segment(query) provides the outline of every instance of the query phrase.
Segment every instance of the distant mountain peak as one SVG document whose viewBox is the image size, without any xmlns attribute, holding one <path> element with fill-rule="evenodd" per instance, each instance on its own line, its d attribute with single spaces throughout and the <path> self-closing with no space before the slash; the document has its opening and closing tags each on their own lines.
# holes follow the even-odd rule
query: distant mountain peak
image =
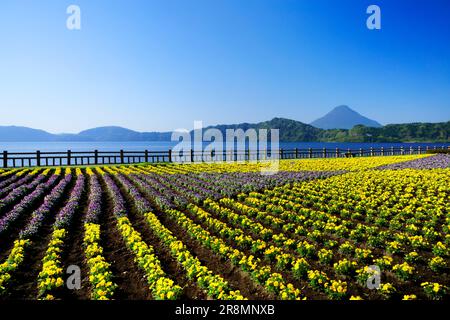
<svg viewBox="0 0 450 320">
<path fill-rule="evenodd" d="M 360 114 L 346 105 L 341 105 L 334 108 L 328 113 L 324 116 L 312 122 L 311 125 L 318 128 L 325 129 L 350 129 L 357 125 L 363 125 L 367 127 L 381 127 L 382 125 L 376 121 L 368 118 Z"/>
<path fill-rule="evenodd" d="M 335 110 L 336 111 L 348 111 L 357 112 L 355 111 L 348 106 L 346 105 L 341 105 L 336 107 L 331 111 Z"/>
</svg>

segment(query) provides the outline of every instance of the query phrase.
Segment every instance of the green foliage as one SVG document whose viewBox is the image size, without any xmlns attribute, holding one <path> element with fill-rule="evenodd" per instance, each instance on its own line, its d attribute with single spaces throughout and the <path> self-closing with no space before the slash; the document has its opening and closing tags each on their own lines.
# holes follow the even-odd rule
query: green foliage
<svg viewBox="0 0 450 320">
<path fill-rule="evenodd" d="M 315 141 L 322 142 L 403 142 L 450 142 L 450 121 L 439 123 L 421 123 L 399 124 L 390 124 L 379 128 L 357 125 L 350 129 L 333 129 L 323 130 L 298 121 L 282 118 L 275 118 L 271 120 L 254 124 L 245 123 L 230 125 L 219 125 L 213 127 L 220 130 L 225 138 L 226 134 L 226 129 L 241 129 L 245 130 L 252 128 L 257 130 L 262 129 L 279 129 L 280 141 L 289 142 L 311 142 Z"/>
</svg>

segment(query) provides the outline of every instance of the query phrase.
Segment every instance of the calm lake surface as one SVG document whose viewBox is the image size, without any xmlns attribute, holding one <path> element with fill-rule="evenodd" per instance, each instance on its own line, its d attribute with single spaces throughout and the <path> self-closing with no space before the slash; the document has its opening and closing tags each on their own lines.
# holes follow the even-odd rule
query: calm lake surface
<svg viewBox="0 0 450 320">
<path fill-rule="evenodd" d="M 0 142 L 0 151 L 5 150 L 9 152 L 33 152 L 37 150 L 50 152 L 53 151 L 64 151 L 68 150 L 75 151 L 91 151 L 95 150 L 104 151 L 117 151 L 121 150 L 130 151 L 142 151 L 146 150 L 153 151 L 167 151 L 175 146 L 178 142 L 154 141 L 130 141 L 124 142 L 119 142 Z M 402 147 L 407 148 L 420 146 L 425 148 L 426 146 L 433 147 L 449 147 L 450 143 L 335 143 L 313 142 L 281 142 L 280 147 L 284 149 L 306 149 L 310 148 L 317 149 L 321 148 L 360 149 L 358 148 L 368 149 L 371 147 L 376 148 L 385 147 L 383 148 L 394 147 Z"/>
</svg>

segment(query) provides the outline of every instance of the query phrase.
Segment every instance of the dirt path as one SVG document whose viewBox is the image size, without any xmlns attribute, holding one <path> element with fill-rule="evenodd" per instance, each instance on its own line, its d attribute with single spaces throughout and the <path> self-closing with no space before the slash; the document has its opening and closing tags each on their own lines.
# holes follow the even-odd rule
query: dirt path
<svg viewBox="0 0 450 320">
<path fill-rule="evenodd" d="M 222 259 L 213 252 L 197 241 L 191 238 L 184 229 L 179 226 L 166 215 L 160 211 L 154 210 L 153 212 L 157 215 L 163 225 L 171 231 L 181 241 L 185 244 L 190 252 L 199 259 L 201 263 L 207 267 L 208 269 L 221 276 L 235 289 L 240 291 L 246 297 L 250 299 L 268 299 L 272 298 L 262 287 L 258 285 L 246 274 L 231 264 L 231 262 Z M 154 201 L 145 190 L 138 188 L 143 196 L 145 196 L 151 203 Z M 155 203 L 152 204 L 156 207 Z"/>
<path fill-rule="evenodd" d="M 36 299 L 38 294 L 37 281 L 38 275 L 42 268 L 42 260 L 45 255 L 53 230 L 53 225 L 57 214 L 66 203 L 75 182 L 75 178 L 74 177 L 66 188 L 64 194 L 60 199 L 59 203 L 51 210 L 52 214 L 44 219 L 43 223 L 37 235 L 32 240 L 32 245 L 25 253 L 23 262 L 21 266 L 12 276 L 12 282 L 10 288 L 10 298 L 18 300 L 27 299 Z"/>
<path fill-rule="evenodd" d="M 150 290 L 142 272 L 134 261 L 134 256 L 126 247 L 121 235 L 117 228 L 117 221 L 112 212 L 112 201 L 106 190 L 106 185 L 102 179 L 99 179 L 103 192 L 103 199 L 102 214 L 99 221 L 101 228 L 101 244 L 104 250 L 105 259 L 111 264 L 111 271 L 114 276 L 114 281 L 118 286 L 115 293 L 114 299 L 121 300 L 147 300 L 151 299 Z"/>
<path fill-rule="evenodd" d="M 83 242 L 84 232 L 84 219 L 87 209 L 87 203 L 89 191 L 89 180 L 86 176 L 84 190 L 78 208 L 75 213 L 69 230 L 68 231 L 68 236 L 65 241 L 66 246 L 65 247 L 62 262 L 65 270 L 72 265 L 79 266 L 81 273 L 81 288 L 78 290 L 71 290 L 64 286 L 64 288 L 60 294 L 60 297 L 65 300 L 84 299 L 89 299 L 89 283 L 88 270 L 85 261 Z"/>
<path fill-rule="evenodd" d="M 31 204 L 31 206 L 20 215 L 16 221 L 12 223 L 9 229 L 4 234 L 0 235 L 0 263 L 6 259 L 10 252 L 13 246 L 15 240 L 17 239 L 20 232 L 26 225 L 30 218 L 32 212 L 39 208 L 44 201 L 44 195 Z M 51 176 L 47 176 L 42 182 L 42 184 L 46 183 Z M 54 183 L 55 187 L 59 180 Z"/>
<path fill-rule="evenodd" d="M 167 248 L 151 230 L 144 218 L 137 210 L 134 202 L 132 198 L 121 183 L 116 178 L 115 181 L 119 187 L 126 201 L 128 217 L 130 220 L 133 226 L 141 235 L 143 240 L 149 245 L 153 247 L 157 256 L 160 261 L 164 271 L 166 272 L 168 276 L 184 289 L 182 299 L 206 299 L 207 297 L 203 291 L 192 281 L 188 279 L 185 274 L 185 271 L 181 265 L 172 257 L 170 252 Z"/>
</svg>

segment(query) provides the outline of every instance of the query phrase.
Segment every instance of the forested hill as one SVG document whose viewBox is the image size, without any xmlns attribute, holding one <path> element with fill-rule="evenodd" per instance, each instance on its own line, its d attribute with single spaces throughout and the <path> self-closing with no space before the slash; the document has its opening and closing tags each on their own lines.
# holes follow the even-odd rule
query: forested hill
<svg viewBox="0 0 450 320">
<path fill-rule="evenodd" d="M 244 130 L 249 128 L 262 129 L 278 128 L 280 132 L 280 141 L 289 142 L 311 142 L 315 141 L 322 142 L 450 142 L 450 121 L 438 123 L 426 123 L 392 124 L 381 127 L 367 127 L 359 124 L 350 129 L 331 129 L 325 130 L 298 121 L 281 118 L 275 118 L 271 120 L 253 124 L 247 123 L 211 126 L 207 128 L 217 128 L 225 134 L 225 130 L 240 128 Z M 119 127 L 105 127 L 86 130 L 76 134 L 52 134 L 44 131 L 24 127 L 6 126 L 0 126 L 0 141 L 171 141 L 171 132 L 139 132 Z"/>
<path fill-rule="evenodd" d="M 281 118 L 275 118 L 271 120 L 254 124 L 245 123 L 232 125 L 220 125 L 208 127 L 220 129 L 225 134 L 225 129 L 233 129 L 240 128 L 245 130 L 249 128 L 253 128 L 257 129 L 264 128 L 278 128 L 280 131 L 280 141 L 289 142 L 310 142 L 314 141 L 325 142 L 450 142 L 450 121 L 439 123 L 422 123 L 400 124 L 392 124 L 381 127 L 368 127 L 361 125 L 357 125 L 350 129 L 332 129 L 324 130 L 298 121 Z"/>
</svg>

